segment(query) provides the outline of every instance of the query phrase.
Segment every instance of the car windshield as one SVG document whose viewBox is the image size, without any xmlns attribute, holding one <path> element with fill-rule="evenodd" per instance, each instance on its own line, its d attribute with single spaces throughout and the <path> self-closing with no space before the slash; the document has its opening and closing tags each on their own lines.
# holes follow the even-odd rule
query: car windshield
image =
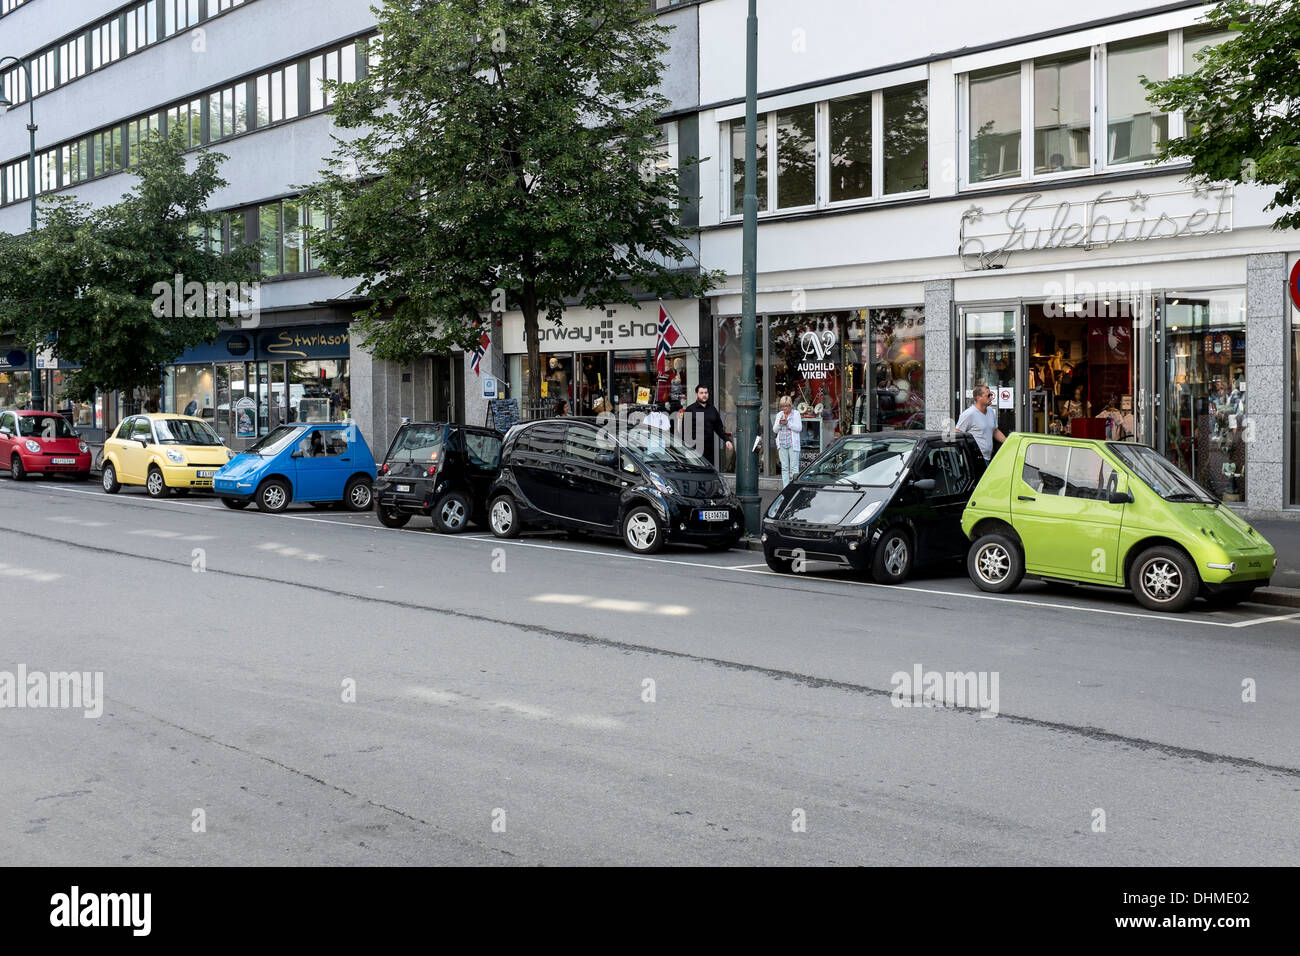
<svg viewBox="0 0 1300 956">
<path fill-rule="evenodd" d="M 1133 443 L 1109 443 L 1108 447 L 1134 474 L 1157 494 L 1168 501 L 1217 503 L 1217 499 L 1162 456 L 1146 446 Z"/>
<path fill-rule="evenodd" d="M 623 444 L 647 465 L 667 466 L 671 469 L 694 471 L 714 471 L 713 466 L 702 456 L 667 430 L 647 425 L 642 425 L 628 431 L 623 437 Z"/>
<path fill-rule="evenodd" d="M 19 416 L 19 426 L 21 435 L 25 437 L 58 438 L 76 438 L 76 434 L 65 418 L 60 415 L 45 415 L 41 416 Z"/>
<path fill-rule="evenodd" d="M 445 426 L 440 424 L 428 425 L 406 424 L 400 429 L 394 440 L 388 456 L 388 460 L 402 462 L 436 460 L 443 444 Z"/>
<path fill-rule="evenodd" d="M 915 440 L 902 438 L 873 438 L 862 436 L 844 439 L 819 458 L 799 476 L 799 481 L 862 486 L 888 487 L 895 483 L 916 445 Z"/>
<path fill-rule="evenodd" d="M 176 444 L 190 446 L 214 446 L 222 444 L 214 431 L 204 423 L 196 420 L 180 419 L 157 419 L 154 424 L 159 444 Z"/>
<path fill-rule="evenodd" d="M 296 439 L 303 431 L 302 426 L 289 426 L 283 425 L 274 429 L 258 441 L 244 449 L 242 453 L 260 456 L 269 456 L 279 453 Z"/>
</svg>

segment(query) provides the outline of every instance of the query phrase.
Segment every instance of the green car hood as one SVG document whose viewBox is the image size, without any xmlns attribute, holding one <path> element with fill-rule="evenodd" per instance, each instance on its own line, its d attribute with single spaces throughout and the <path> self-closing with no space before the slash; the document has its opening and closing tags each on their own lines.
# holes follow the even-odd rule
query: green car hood
<svg viewBox="0 0 1300 956">
<path fill-rule="evenodd" d="M 1271 545 L 1246 522 L 1229 508 L 1222 506 L 1217 507 L 1196 505 L 1189 509 L 1189 521 L 1198 528 L 1209 532 L 1209 537 L 1228 551 L 1260 551 L 1270 549 Z"/>
</svg>

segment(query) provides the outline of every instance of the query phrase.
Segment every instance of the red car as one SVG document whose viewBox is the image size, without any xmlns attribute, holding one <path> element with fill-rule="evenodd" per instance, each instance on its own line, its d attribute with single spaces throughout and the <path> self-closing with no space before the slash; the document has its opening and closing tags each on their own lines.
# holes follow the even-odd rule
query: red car
<svg viewBox="0 0 1300 956">
<path fill-rule="evenodd" d="M 29 474 L 68 474 L 79 480 L 86 480 L 90 475 L 91 457 L 88 444 L 81 440 L 64 416 L 48 412 L 11 410 L 0 412 L 0 468 L 8 468 L 13 479 L 22 480 Z"/>
</svg>

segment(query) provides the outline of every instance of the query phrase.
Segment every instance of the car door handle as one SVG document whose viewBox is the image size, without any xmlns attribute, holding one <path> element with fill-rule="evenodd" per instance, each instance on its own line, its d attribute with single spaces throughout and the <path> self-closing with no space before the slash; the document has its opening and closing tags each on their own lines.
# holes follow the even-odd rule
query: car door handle
<svg viewBox="0 0 1300 956">
<path fill-rule="evenodd" d="M 345 462 L 349 462 L 351 461 L 350 457 L 345 457 L 340 459 L 340 460 Z"/>
<path fill-rule="evenodd" d="M 1021 501 L 1036 501 L 1036 498 L 1032 496 L 1018 495 L 1017 498 Z"/>
</svg>

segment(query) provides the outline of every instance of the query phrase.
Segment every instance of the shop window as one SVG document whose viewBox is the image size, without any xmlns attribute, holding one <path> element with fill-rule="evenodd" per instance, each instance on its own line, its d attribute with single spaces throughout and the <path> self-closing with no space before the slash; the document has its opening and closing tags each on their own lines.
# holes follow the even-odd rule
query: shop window
<svg viewBox="0 0 1300 956">
<path fill-rule="evenodd" d="M 12 408 L 25 408 L 30 401 L 31 389 L 31 371 L 6 368 L 0 371 L 0 406 Z"/>
<path fill-rule="evenodd" d="M 1043 174 L 1091 168 L 1091 54 L 1086 50 L 1049 60 L 1034 61 L 1034 173 Z"/>
<path fill-rule="evenodd" d="M 830 170 L 830 202 L 869 198 L 873 195 L 872 182 L 872 93 L 865 93 L 828 102 L 830 147 L 828 151 Z"/>
<path fill-rule="evenodd" d="M 969 79 L 969 181 L 974 183 L 1019 177 L 1021 172 L 1021 71 L 1019 63 L 971 73 Z"/>
<path fill-rule="evenodd" d="M 1246 388 L 1246 308 L 1243 290 L 1166 294 L 1164 306 L 1164 340 L 1166 363 L 1163 402 L 1166 452 L 1171 462 L 1208 490 L 1228 501 L 1244 501 L 1246 474 L 1247 393 Z"/>
<path fill-rule="evenodd" d="M 742 215 L 745 189 L 745 122 L 743 118 L 731 121 L 731 154 L 732 180 L 730 214 Z M 755 184 L 758 212 L 767 211 L 768 187 L 767 158 L 768 123 L 766 114 L 757 117 L 756 136 L 756 169 Z"/>
<path fill-rule="evenodd" d="M 667 375 L 663 383 L 659 381 L 654 359 L 654 349 L 616 351 L 613 355 L 613 388 L 612 401 L 614 406 L 653 403 L 666 403 L 672 412 L 694 402 L 694 388 L 698 381 L 698 352 L 695 348 L 670 350 L 666 365 Z"/>
<path fill-rule="evenodd" d="M 891 194 L 923 190 L 928 187 L 928 103 L 926 82 L 889 89 L 883 92 L 884 152 L 884 193 Z"/>
<path fill-rule="evenodd" d="M 1157 110 L 1147 99 L 1147 94 L 1138 77 L 1144 76 L 1152 81 L 1168 79 L 1168 47 L 1166 37 L 1162 35 L 1109 44 L 1106 51 L 1107 77 L 1107 120 L 1106 162 L 1112 166 L 1152 160 L 1169 137 L 1169 116 Z"/>
<path fill-rule="evenodd" d="M 350 418 L 350 362 L 345 359 L 289 362 L 290 399 L 289 420 L 300 422 L 322 422 L 346 420 Z"/>
<path fill-rule="evenodd" d="M 814 205 L 816 198 L 816 162 L 815 107 L 811 104 L 775 114 L 777 208 L 788 208 Z"/>
<path fill-rule="evenodd" d="M 847 328 L 846 359 L 847 385 L 853 397 L 851 423 L 855 431 L 890 429 L 919 429 L 925 426 L 924 369 L 924 311 L 920 308 L 862 310 L 849 320 Z"/>
<path fill-rule="evenodd" d="M 769 374 L 766 401 L 769 412 L 762 422 L 768 474 L 779 474 L 780 470 L 772 418 L 781 398 L 788 397 L 802 420 L 802 431 L 800 436 L 801 460 L 810 461 L 839 437 L 844 355 L 843 339 L 849 315 L 842 313 L 780 315 L 768 317 Z"/>
</svg>

